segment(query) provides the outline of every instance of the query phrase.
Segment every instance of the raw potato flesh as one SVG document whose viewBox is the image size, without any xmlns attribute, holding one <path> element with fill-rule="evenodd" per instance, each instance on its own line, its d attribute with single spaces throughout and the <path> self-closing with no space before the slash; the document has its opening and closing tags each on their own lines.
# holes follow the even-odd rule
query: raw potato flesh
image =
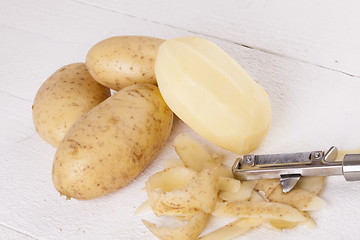
<svg viewBox="0 0 360 240">
<path fill-rule="evenodd" d="M 196 37 L 183 37 L 165 41 L 160 45 L 155 66 L 155 73 L 160 90 L 166 102 L 175 114 L 194 130 L 209 141 L 223 148 L 239 154 L 246 154 L 258 147 L 267 133 L 270 125 L 271 113 L 269 98 L 265 91 L 250 77 L 238 63 L 212 42 Z"/>
<path fill-rule="evenodd" d="M 156 236 L 160 239 L 163 240 L 195 240 L 200 234 L 203 230 L 207 222 L 207 214 L 200 211 L 195 214 L 185 226 L 177 227 L 173 228 L 161 227 L 156 226 L 156 225 L 145 220 L 142 220 L 145 226 Z"/>
</svg>

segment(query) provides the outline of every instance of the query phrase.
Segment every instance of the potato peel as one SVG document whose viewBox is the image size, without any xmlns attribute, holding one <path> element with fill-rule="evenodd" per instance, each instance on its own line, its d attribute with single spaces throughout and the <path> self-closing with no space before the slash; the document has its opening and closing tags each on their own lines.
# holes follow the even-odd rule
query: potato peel
<svg viewBox="0 0 360 240">
<path fill-rule="evenodd" d="M 258 218 L 241 218 L 216 230 L 205 235 L 199 238 L 199 240 L 228 240 L 241 235 L 260 225 L 263 221 L 262 219 Z"/>
<path fill-rule="evenodd" d="M 295 187 L 295 188 L 299 188 L 304 190 L 312 194 L 316 195 L 320 195 L 325 184 L 325 177 L 323 176 L 316 176 L 312 177 L 301 177 L 300 179 L 297 183 Z"/>
<path fill-rule="evenodd" d="M 241 182 L 238 180 L 233 178 L 225 177 L 219 177 L 219 189 L 220 191 L 224 191 L 232 193 L 238 192 L 239 191 L 241 186 Z"/>
<path fill-rule="evenodd" d="M 205 169 L 212 169 L 220 166 L 220 176 L 233 178 L 232 171 L 226 167 L 222 166 L 218 159 L 216 154 L 211 155 L 202 145 L 195 141 L 185 134 L 179 134 L 175 139 L 173 145 L 175 150 L 185 166 L 189 168 L 199 172 Z"/>
<path fill-rule="evenodd" d="M 200 240 L 227 240 L 241 235 L 262 224 L 271 229 L 278 230 L 291 229 L 301 224 L 313 229 L 316 225 L 308 213 L 301 211 L 318 209 L 326 203 L 316 195 L 320 193 L 323 187 L 323 178 L 307 178 L 300 182 L 290 193 L 284 194 L 281 188 L 279 179 L 267 179 L 255 181 L 240 181 L 233 178 L 231 170 L 221 165 L 219 160 L 214 159 L 214 154 L 210 155 L 203 146 L 184 134 L 177 137 L 174 142 L 174 146 L 180 158 L 166 161 L 164 165 L 165 170 L 150 177 L 146 184 L 146 188 L 149 198 L 148 202 L 156 216 L 175 216 L 179 221 L 188 222 L 180 227 L 171 228 L 159 227 L 152 223 L 143 220 L 143 222 L 150 231 L 160 239 L 196 239 L 206 224 L 206 215 L 210 213 L 215 216 L 238 218 L 237 220 L 201 237 Z M 145 208 L 143 205 L 138 208 Z"/>
<path fill-rule="evenodd" d="M 166 215 L 191 215 L 200 210 L 209 213 L 215 208 L 218 190 L 218 185 L 219 169 L 218 168 L 211 170 L 204 170 L 192 176 L 192 177 L 186 186 L 178 188 L 169 188 L 171 191 L 166 191 L 160 187 L 155 189 L 151 178 L 147 181 L 147 191 L 152 209 L 157 216 Z M 160 181 L 172 184 L 167 175 L 163 174 Z M 205 189 L 204 186 L 208 186 Z M 171 169 L 167 169 L 173 171 Z"/>
<path fill-rule="evenodd" d="M 287 193 L 283 193 L 281 186 L 277 186 L 274 190 L 268 197 L 270 201 L 282 203 L 287 204 L 296 208 L 300 210 L 301 211 L 311 211 L 318 210 L 322 208 L 326 205 L 326 202 L 321 198 L 304 190 L 300 189 L 294 189 L 291 191 Z"/>
<path fill-rule="evenodd" d="M 149 200 L 147 200 L 145 201 L 138 206 L 135 212 L 135 215 L 138 215 L 152 210 L 150 204 L 149 205 Z"/>
<path fill-rule="evenodd" d="M 253 180 L 254 181 L 243 181 L 241 184 L 240 190 L 236 192 L 222 191 L 219 193 L 219 197 L 224 200 L 231 202 L 238 201 L 247 201 L 250 199 L 251 195 L 252 192 L 255 186 L 257 181 Z"/>
<path fill-rule="evenodd" d="M 211 213 L 216 216 L 227 217 L 236 217 L 240 218 L 247 217 L 267 219 L 274 219 L 287 221 L 292 222 L 305 222 L 307 218 L 303 216 L 303 214 L 296 209 L 288 205 L 279 203 L 269 202 L 260 202 L 238 201 L 236 202 L 226 202 L 222 203 L 218 202 L 215 210 Z"/>
<path fill-rule="evenodd" d="M 160 227 L 153 223 L 151 223 L 145 220 L 141 220 L 147 228 L 156 236 L 160 239 L 163 240 L 193 240 L 197 238 L 203 230 L 205 228 L 207 221 L 207 214 L 203 212 L 199 211 L 192 217 L 186 225 L 178 227 L 172 228 L 164 227 Z"/>
</svg>

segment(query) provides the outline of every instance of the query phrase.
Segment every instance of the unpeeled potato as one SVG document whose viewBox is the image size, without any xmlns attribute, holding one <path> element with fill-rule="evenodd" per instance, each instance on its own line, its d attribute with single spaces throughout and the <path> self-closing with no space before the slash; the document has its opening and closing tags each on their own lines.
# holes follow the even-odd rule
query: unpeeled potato
<svg viewBox="0 0 360 240">
<path fill-rule="evenodd" d="M 112 192 L 128 184 L 146 168 L 153 160 L 165 143 L 170 134 L 173 118 L 173 114 L 162 98 L 157 87 L 149 84 L 139 84 L 130 86 L 116 93 L 105 101 L 92 109 L 81 117 L 70 130 L 58 147 L 54 160 L 52 176 L 54 185 L 60 193 L 69 197 L 83 200 L 95 198 Z"/>
<path fill-rule="evenodd" d="M 110 90 L 96 82 L 89 73 L 84 63 L 75 63 L 64 66 L 57 71 L 46 80 L 39 89 L 34 100 L 32 108 L 33 119 L 36 130 L 41 138 L 55 147 L 57 147 L 65 135 L 78 118 L 92 108 L 106 99 L 110 96 Z"/>
<path fill-rule="evenodd" d="M 92 47 L 89 51 L 86 58 L 86 64 L 90 72 L 94 79 L 103 85 L 115 90 L 119 90 L 133 84 L 145 83 L 156 84 L 156 80 L 154 72 L 154 65 L 159 45 L 165 40 L 156 38 L 141 36 L 119 36 L 117 37 L 113 37 L 103 40 Z"/>
</svg>

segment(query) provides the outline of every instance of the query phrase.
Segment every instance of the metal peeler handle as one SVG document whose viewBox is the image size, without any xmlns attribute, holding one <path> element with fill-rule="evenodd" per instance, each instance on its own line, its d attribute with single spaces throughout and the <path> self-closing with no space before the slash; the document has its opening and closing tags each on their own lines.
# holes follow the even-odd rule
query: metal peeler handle
<svg viewBox="0 0 360 240">
<path fill-rule="evenodd" d="M 246 155 L 241 158 L 236 159 L 232 169 L 235 178 L 242 180 L 247 180 L 268 179 L 279 178 L 284 192 L 290 191 L 296 184 L 300 177 L 305 176 L 320 176 L 343 175 L 347 181 L 360 181 L 360 154 L 345 154 L 343 161 L 336 161 L 338 154 L 337 148 L 333 146 L 327 152 L 319 151 L 281 154 L 257 155 Z"/>
<path fill-rule="evenodd" d="M 346 180 L 349 181 L 360 181 L 360 154 L 346 154 L 344 157 L 342 167 L 343 174 Z"/>
</svg>

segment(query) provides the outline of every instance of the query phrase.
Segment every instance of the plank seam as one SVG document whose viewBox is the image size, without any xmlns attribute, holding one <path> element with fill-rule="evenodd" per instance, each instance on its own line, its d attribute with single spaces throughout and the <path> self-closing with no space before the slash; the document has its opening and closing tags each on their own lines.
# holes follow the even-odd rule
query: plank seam
<svg viewBox="0 0 360 240">
<path fill-rule="evenodd" d="M 20 234 L 33 239 L 35 240 L 39 240 L 39 239 L 34 237 L 30 235 L 20 231 L 11 227 L 9 227 L 1 223 L 0 222 L 0 226 L 1 226 L 8 229 L 12 230 Z"/>
<path fill-rule="evenodd" d="M 332 71 L 344 74 L 348 76 L 356 78 L 360 78 L 360 76 L 352 74 L 339 70 L 324 66 L 325 65 L 318 64 L 303 60 L 302 59 L 286 55 L 271 51 L 262 48 L 251 46 L 223 38 L 207 34 L 186 29 L 172 25 L 140 17 L 108 8 L 95 4 L 84 2 L 80 0 L 69 0 L 80 4 L 81 4 L 112 12 L 114 13 L 123 15 L 140 20 L 168 27 L 188 32 L 194 34 L 215 39 L 235 44 L 249 49 L 281 57 L 286 58 L 306 64 L 315 66 Z"/>
<path fill-rule="evenodd" d="M 8 95 L 8 96 L 16 98 L 23 101 L 31 103 L 32 101 L 33 100 L 26 99 L 16 95 L 14 95 L 5 91 L 1 90 L 0 89 L 0 93 L 2 93 Z"/>
</svg>

